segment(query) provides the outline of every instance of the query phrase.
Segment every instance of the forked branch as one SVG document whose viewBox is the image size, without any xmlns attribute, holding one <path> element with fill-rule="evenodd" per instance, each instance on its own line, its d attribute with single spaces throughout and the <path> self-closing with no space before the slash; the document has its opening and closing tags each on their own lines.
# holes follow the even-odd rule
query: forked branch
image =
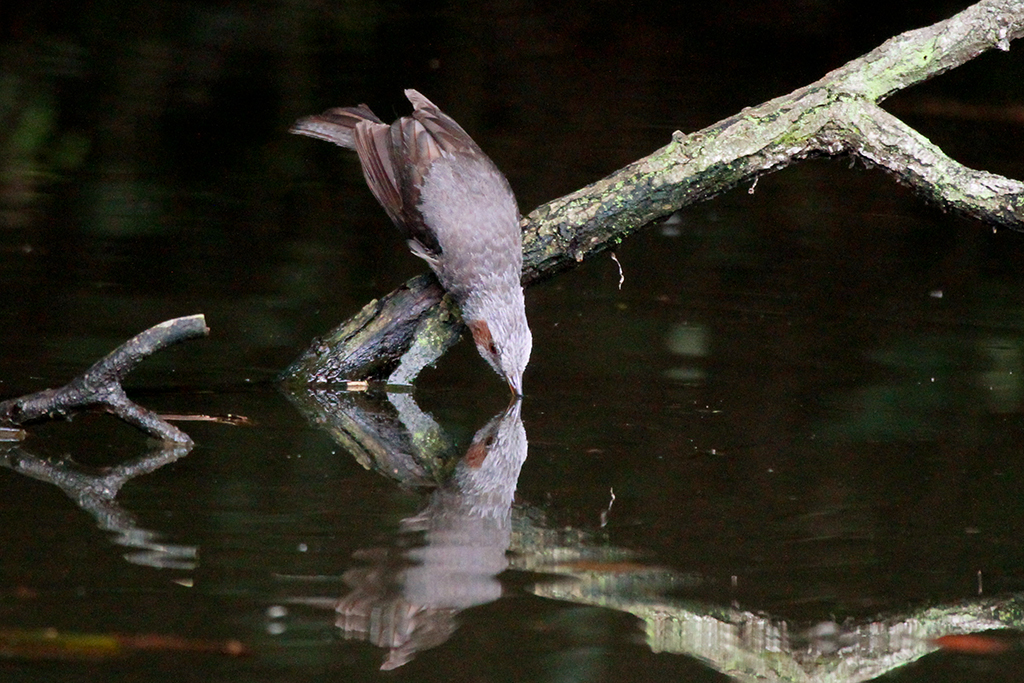
<svg viewBox="0 0 1024 683">
<path fill-rule="evenodd" d="M 121 385 L 123 378 L 146 357 L 162 349 L 185 340 L 206 336 L 209 332 L 203 315 L 199 314 L 170 320 L 151 327 L 123 344 L 65 385 L 56 389 L 47 389 L 0 403 L 0 426 L 9 428 L 22 426 L 42 419 L 67 418 L 77 411 L 99 407 L 113 414 L 159 440 L 179 444 L 192 444 L 189 436 L 155 413 L 129 400 Z"/>
</svg>

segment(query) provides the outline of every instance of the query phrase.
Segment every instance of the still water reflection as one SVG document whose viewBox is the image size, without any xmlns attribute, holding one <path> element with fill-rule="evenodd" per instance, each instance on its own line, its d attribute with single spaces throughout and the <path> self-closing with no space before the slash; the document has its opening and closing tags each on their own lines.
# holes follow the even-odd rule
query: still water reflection
<svg viewBox="0 0 1024 683">
<path fill-rule="evenodd" d="M 19 473 L 57 486 L 83 510 L 93 516 L 99 528 L 112 534 L 112 542 L 132 550 L 123 556 L 127 562 L 159 569 L 191 570 L 196 567 L 198 549 L 194 546 L 162 542 L 159 532 L 143 528 L 132 514 L 121 507 L 115 499 L 123 486 L 133 478 L 150 473 L 187 455 L 192 447 L 168 444 L 154 450 L 148 455 L 105 468 L 92 468 L 79 465 L 69 460 L 52 460 L 36 456 L 17 446 L 9 446 L 0 453 L 0 465 Z"/>
<path fill-rule="evenodd" d="M 973 658 L 1015 667 L 1021 609 L 1016 531 L 1021 526 L 1017 427 L 1019 324 L 992 312 L 965 319 L 956 310 L 984 311 L 977 301 L 938 300 L 912 282 L 904 317 L 864 316 L 869 301 L 848 302 L 833 317 L 812 312 L 819 286 L 789 287 L 788 262 L 752 263 L 737 253 L 712 305 L 671 293 L 665 273 L 633 268 L 640 255 L 668 259 L 678 237 L 654 233 L 620 256 L 628 280 L 620 294 L 614 265 L 598 263 L 579 277 L 587 286 L 565 295 L 556 282 L 532 293 L 544 349 L 573 349 L 564 357 L 538 356 L 532 394 L 492 417 L 501 382 L 474 388 L 459 383 L 493 379 L 465 343 L 411 392 L 292 391 L 289 404 L 264 386 L 227 385 L 216 391 L 150 390 L 146 404 L 251 416 L 252 426 L 194 425 L 195 451 L 143 451 L 139 435 L 99 417 L 49 426 L 3 457 L 8 518 L 2 571 L 12 590 L 3 597 L 12 625 L 84 632 L 170 633 L 243 642 L 257 657 L 201 662 L 202 675 L 241 679 L 275 670 L 280 681 L 324 668 L 367 681 L 382 667 L 417 680 L 443 680 L 464 667 L 454 660 L 475 649 L 478 662 L 539 679 L 552 671 L 586 671 L 589 680 L 642 680 L 640 668 L 690 680 L 866 680 L 935 652 L 940 637 L 1000 629 L 999 640 L 982 640 L 982 653 L 937 656 Z M 991 282 L 975 298 L 997 290 L 1004 310 L 1016 310 L 1020 295 Z M 772 295 L 748 286 L 753 276 L 777 284 Z M 715 275 L 722 264 L 707 258 L 696 280 Z M 586 311 L 586 334 L 561 331 L 579 325 L 574 306 Z M 584 343 L 591 336 L 615 341 L 616 348 Z M 89 515 L 70 516 L 68 497 Z M 58 486 L 48 498 L 37 479 Z"/>
<path fill-rule="evenodd" d="M 337 625 L 347 639 L 365 640 L 389 651 L 381 669 L 392 669 L 407 663 L 418 651 L 443 645 L 457 629 L 459 611 L 499 599 L 503 591 L 496 575 L 508 568 L 530 573 L 529 592 L 550 599 L 623 611 L 640 619 L 650 650 L 693 656 L 738 680 L 868 680 L 913 661 L 937 649 L 936 639 L 992 629 L 1021 628 L 1020 597 L 982 598 L 888 614 L 884 618 L 829 620 L 808 625 L 741 609 L 734 599 L 731 605 L 673 598 L 675 594 L 697 588 L 705 579 L 698 574 L 685 574 L 645 560 L 646 553 L 615 546 L 604 534 L 569 528 L 552 529 L 540 511 L 527 505 L 512 506 L 514 492 L 528 449 L 518 401 L 478 431 L 464 456 L 446 464 L 451 451 L 440 427 L 406 394 L 391 394 L 389 406 L 354 395 L 318 390 L 291 395 L 314 423 L 325 427 L 345 449 L 371 459 L 363 464 L 403 484 L 422 486 L 432 472 L 441 474 L 425 508 L 402 520 L 391 546 L 357 551 L 354 556 L 364 565 L 346 572 L 343 578 L 352 591 L 336 602 Z M 430 440 L 416 439 L 409 425 L 432 434 Z M 998 652 L 1008 636 L 991 641 Z"/>
<path fill-rule="evenodd" d="M 344 582 L 352 590 L 337 603 L 337 625 L 347 639 L 366 640 L 389 651 L 382 669 L 393 669 L 405 663 L 419 651 L 440 645 L 452 635 L 459 611 L 499 599 L 503 591 L 497 576 L 508 568 L 507 552 L 512 538 L 512 505 L 519 472 L 527 456 L 528 446 L 518 399 L 478 430 L 464 456 L 452 458 L 450 441 L 431 417 L 420 410 L 410 394 L 392 394 L 375 402 L 326 390 L 300 391 L 291 395 L 315 423 L 324 425 L 347 450 L 364 454 L 365 464 L 406 486 L 432 488 L 426 507 L 401 520 L 395 541 L 388 547 L 360 549 L 353 556 L 366 565 L 344 572 Z"/>
</svg>

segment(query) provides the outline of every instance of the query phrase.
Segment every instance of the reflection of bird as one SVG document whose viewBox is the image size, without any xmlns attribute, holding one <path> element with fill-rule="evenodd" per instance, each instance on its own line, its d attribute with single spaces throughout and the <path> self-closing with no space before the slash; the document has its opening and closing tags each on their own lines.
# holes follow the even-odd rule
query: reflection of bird
<svg viewBox="0 0 1024 683">
<path fill-rule="evenodd" d="M 416 515 L 403 520 L 403 528 L 408 531 L 423 531 L 424 544 L 407 550 L 407 555 L 415 563 L 404 572 L 402 594 L 412 602 L 437 607 L 453 607 L 461 609 L 495 600 L 501 595 L 501 582 L 495 577 L 508 567 L 507 550 L 511 543 L 512 504 L 521 468 L 527 458 L 528 444 L 521 416 L 521 401 L 516 401 L 476 432 L 471 445 L 447 481 L 432 493 L 430 504 Z"/>
<path fill-rule="evenodd" d="M 415 90 L 404 91 L 414 108 L 412 115 L 400 118 L 389 126 L 381 122 L 366 105 L 333 109 L 297 121 L 290 132 L 326 140 L 357 151 L 369 188 L 407 239 L 413 253 L 427 261 L 443 286 L 457 302 L 482 357 L 506 380 L 515 396 L 522 394 L 522 376 L 529 359 L 533 339 L 527 323 L 521 282 L 522 250 L 519 210 L 506 178 L 457 123 Z"/>
<path fill-rule="evenodd" d="M 362 639 L 390 650 L 382 669 L 394 669 L 409 661 L 418 652 L 442 644 L 455 632 L 459 611 L 497 600 L 502 594 L 502 583 L 496 576 L 509 567 L 507 552 L 512 541 L 512 506 L 519 474 L 527 456 L 528 444 L 520 413 L 522 402 L 517 400 L 476 433 L 471 445 L 452 473 L 431 493 L 429 505 L 418 513 L 401 521 L 402 534 L 392 547 L 357 551 L 356 557 L 368 564 L 345 571 L 344 580 L 353 589 L 336 603 L 337 625 L 348 639 Z"/>
</svg>

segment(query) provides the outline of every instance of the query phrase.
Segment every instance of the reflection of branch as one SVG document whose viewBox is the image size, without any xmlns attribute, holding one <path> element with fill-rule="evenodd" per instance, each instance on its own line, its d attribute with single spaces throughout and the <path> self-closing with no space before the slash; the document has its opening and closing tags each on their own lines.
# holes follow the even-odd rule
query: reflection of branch
<svg viewBox="0 0 1024 683">
<path fill-rule="evenodd" d="M 350 392 L 329 388 L 298 387 L 285 387 L 285 394 L 313 424 L 326 431 L 363 466 L 410 487 L 435 487 L 450 473 L 459 454 L 453 441 L 430 416 L 419 408 L 411 394 L 387 393 L 387 401 L 374 393 Z"/>
<path fill-rule="evenodd" d="M 195 567 L 196 547 L 161 543 L 155 532 L 140 528 L 136 519 L 116 503 L 115 497 L 126 482 L 138 476 L 152 472 L 187 455 L 191 449 L 190 444 L 176 446 L 166 445 L 153 451 L 147 456 L 101 470 L 92 470 L 68 461 L 55 462 L 40 458 L 15 446 L 0 453 L 0 465 L 30 477 L 56 485 L 80 507 L 92 515 L 101 529 L 117 534 L 115 541 L 118 545 L 139 550 L 124 556 L 131 563 L 159 568 L 190 569 Z"/>
<path fill-rule="evenodd" d="M 778 617 L 705 602 L 672 597 L 691 590 L 702 577 L 646 564 L 628 550 L 594 544 L 597 539 L 565 529 L 553 530 L 526 524 L 519 526 L 513 540 L 513 568 L 538 577 L 530 591 L 540 597 L 586 605 L 592 605 L 632 614 L 642 621 L 651 651 L 682 654 L 700 659 L 738 681 L 778 681 L 848 683 L 871 680 L 939 649 L 935 640 L 945 635 L 1024 627 L 1024 595 L 1016 594 L 993 598 L 980 598 L 950 605 L 931 607 L 869 620 L 828 621 L 812 625 L 791 622 Z M 993 647 L 1011 647 L 1013 636 L 996 642 Z"/>
<path fill-rule="evenodd" d="M 523 220 L 523 282 L 528 285 L 572 268 L 664 216 L 809 157 L 850 154 L 881 167 L 934 202 L 993 224 L 1024 230 L 1024 183 L 989 173 L 969 169 L 956 162 L 912 128 L 879 107 L 879 102 L 893 93 L 957 67 L 990 48 L 1009 49 L 1009 42 L 1024 34 L 1024 14 L 1018 0 L 983 0 L 946 21 L 896 36 L 869 53 L 787 95 L 743 111 L 689 136 L 677 131 L 669 145 L 584 188 L 536 208 Z M 416 373 L 393 377 L 377 358 L 401 359 L 414 343 L 432 345 L 436 359 L 460 336 L 463 327 L 446 299 L 425 310 L 421 304 L 436 283 L 420 276 L 380 300 L 390 302 L 385 317 L 376 301 L 314 345 L 285 372 L 288 381 L 299 383 L 336 382 L 347 379 L 384 379 L 395 384 L 411 382 Z M 416 336 L 414 321 L 433 321 L 433 334 Z M 374 330 L 373 335 L 353 336 L 350 329 Z M 405 301 L 417 302 L 417 307 L 406 307 Z"/>
<path fill-rule="evenodd" d="M 99 406 L 154 437 L 169 443 L 192 444 L 190 437 L 152 412 L 129 400 L 121 385 L 123 378 L 144 358 L 170 345 L 208 334 L 204 316 L 200 314 L 166 321 L 150 328 L 127 341 L 63 387 L 45 390 L 0 403 L 0 424 L 10 427 L 48 418 L 63 417 L 82 409 Z"/>
</svg>

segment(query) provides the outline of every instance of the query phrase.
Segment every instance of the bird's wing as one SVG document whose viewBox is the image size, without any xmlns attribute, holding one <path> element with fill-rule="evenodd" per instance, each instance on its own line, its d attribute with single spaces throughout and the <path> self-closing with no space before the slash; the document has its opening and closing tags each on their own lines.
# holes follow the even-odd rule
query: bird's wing
<svg viewBox="0 0 1024 683">
<path fill-rule="evenodd" d="M 322 114 L 301 119 L 292 127 L 291 132 L 329 141 L 357 151 L 368 186 L 394 223 L 406 237 L 414 254 L 423 258 L 433 267 L 438 264 L 442 249 L 436 235 L 428 229 L 418 208 L 424 179 L 434 161 L 447 153 L 488 159 L 466 132 L 427 98 L 415 90 L 409 89 L 404 92 L 414 108 L 412 115 L 398 119 L 389 126 L 382 123 L 365 104 L 328 110 Z"/>
<path fill-rule="evenodd" d="M 391 148 L 390 127 L 384 124 L 363 121 L 356 125 L 354 133 L 355 148 L 359 156 L 366 181 L 374 195 L 399 229 L 406 233 L 403 196 L 401 181 L 400 168 L 396 168 Z"/>
<path fill-rule="evenodd" d="M 425 133 L 438 147 L 446 152 L 464 154 L 475 156 L 484 157 L 483 153 L 478 146 L 466 132 L 451 118 L 442 112 L 434 103 L 417 91 L 412 89 L 407 89 L 404 94 L 415 107 L 411 117 L 423 126 Z"/>
<path fill-rule="evenodd" d="M 402 178 L 394 163 L 396 158 L 391 149 L 391 127 L 385 124 L 364 103 L 354 107 L 345 107 L 329 109 L 321 114 L 300 119 L 291 127 L 290 132 L 328 141 L 357 151 L 367 184 L 376 198 L 397 226 L 406 234 L 402 182 Z"/>
</svg>

